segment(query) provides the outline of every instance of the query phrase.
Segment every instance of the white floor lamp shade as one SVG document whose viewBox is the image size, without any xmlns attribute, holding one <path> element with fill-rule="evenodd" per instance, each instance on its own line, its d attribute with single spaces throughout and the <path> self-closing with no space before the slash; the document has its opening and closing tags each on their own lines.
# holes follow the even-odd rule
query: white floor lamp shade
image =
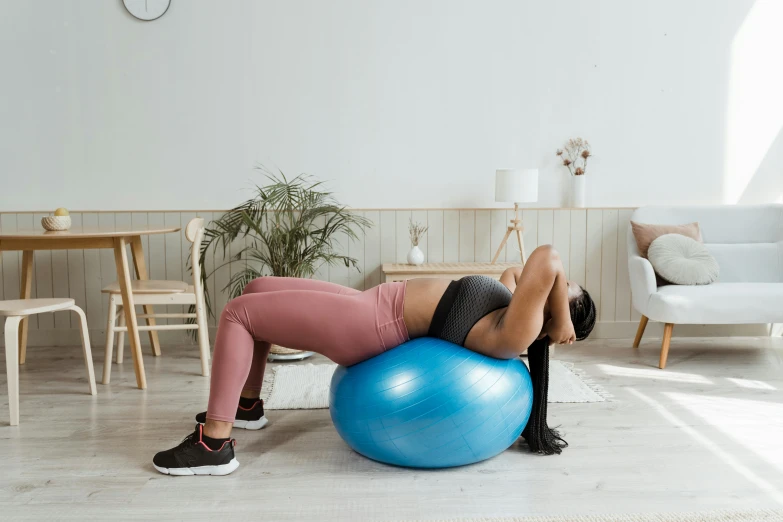
<svg viewBox="0 0 783 522">
<path fill-rule="evenodd" d="M 496 202 L 504 202 L 519 203 L 536 202 L 538 198 L 538 169 L 496 169 L 495 194 L 495 198 Z"/>
<path fill-rule="evenodd" d="M 521 263 L 525 264 L 526 258 L 522 235 L 523 227 L 518 215 L 518 203 L 536 202 L 538 198 L 538 169 L 496 169 L 495 198 L 496 202 L 514 202 L 515 215 L 491 263 L 496 263 L 511 233 L 516 233 L 519 246 Z"/>
</svg>

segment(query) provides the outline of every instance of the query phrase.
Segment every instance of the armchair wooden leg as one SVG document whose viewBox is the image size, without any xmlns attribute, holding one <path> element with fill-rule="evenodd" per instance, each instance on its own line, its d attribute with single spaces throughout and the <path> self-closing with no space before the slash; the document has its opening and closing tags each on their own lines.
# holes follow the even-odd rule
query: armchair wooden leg
<svg viewBox="0 0 783 522">
<path fill-rule="evenodd" d="M 640 321 L 635 338 L 633 344 L 633 348 L 638 348 L 644 332 L 646 328 L 648 321 L 648 317 L 642 315 Z"/>
<path fill-rule="evenodd" d="M 666 365 L 668 353 L 674 325 L 671 323 L 666 323 L 664 328 L 664 332 L 661 351 L 660 355 L 659 368 L 664 369 Z"/>
</svg>

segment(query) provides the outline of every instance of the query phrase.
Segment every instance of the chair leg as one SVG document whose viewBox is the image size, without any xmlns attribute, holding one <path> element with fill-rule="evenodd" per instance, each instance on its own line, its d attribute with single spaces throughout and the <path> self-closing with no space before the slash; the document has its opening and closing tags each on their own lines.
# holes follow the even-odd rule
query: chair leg
<svg viewBox="0 0 783 522">
<path fill-rule="evenodd" d="M 102 384 L 106 385 L 110 383 L 111 368 L 112 360 L 112 355 L 115 333 L 114 326 L 116 318 L 117 312 L 116 297 L 112 294 L 109 295 L 109 307 L 106 331 L 106 340 Z"/>
<path fill-rule="evenodd" d="M 120 365 L 123 361 L 124 352 L 125 332 L 121 330 L 118 334 L 118 338 L 116 356 L 116 363 Z M 119 315 L 119 326 L 125 326 L 125 318 L 122 305 L 118 307 Z"/>
<path fill-rule="evenodd" d="M 19 424 L 19 370 L 18 366 L 19 356 L 19 326 L 23 317 L 6 317 L 5 328 L 5 342 L 6 364 L 9 402 L 10 420 L 10 425 L 15 426 Z"/>
<path fill-rule="evenodd" d="M 196 321 L 198 328 L 197 332 L 199 345 L 202 371 L 202 375 L 206 377 L 209 376 L 210 366 L 209 364 L 210 354 L 208 327 L 205 310 L 203 303 L 197 303 L 195 307 L 196 309 Z"/>
<path fill-rule="evenodd" d="M 35 252 L 27 250 L 23 252 L 22 258 L 21 277 L 20 299 L 28 299 L 32 297 L 33 261 Z M 29 323 L 29 318 L 26 316 L 21 319 L 21 325 L 19 335 L 19 364 L 24 365 L 26 361 L 26 353 L 28 337 Z"/>
<path fill-rule="evenodd" d="M 635 338 L 633 344 L 633 348 L 638 348 L 644 332 L 648 323 L 648 317 L 642 315 L 640 321 Z"/>
<path fill-rule="evenodd" d="M 88 383 L 91 395 L 97 395 L 91 349 L 89 335 L 89 331 L 85 313 L 83 311 L 80 307 L 74 305 L 69 309 L 78 315 L 80 320 L 80 328 L 82 340 L 82 344 L 83 352 L 88 379 Z M 111 364 L 111 357 L 107 359 L 109 368 Z"/>
<path fill-rule="evenodd" d="M 666 323 L 664 328 L 664 332 L 661 351 L 660 355 L 659 368 L 664 369 L 666 365 L 670 343 L 672 335 L 674 325 L 671 323 Z"/>
</svg>

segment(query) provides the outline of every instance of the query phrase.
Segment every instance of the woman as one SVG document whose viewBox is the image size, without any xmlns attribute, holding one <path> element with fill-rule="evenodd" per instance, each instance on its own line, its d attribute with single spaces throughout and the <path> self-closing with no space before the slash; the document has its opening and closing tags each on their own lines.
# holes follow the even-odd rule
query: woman
<svg viewBox="0 0 783 522">
<path fill-rule="evenodd" d="M 457 281 L 431 278 L 381 284 L 363 292 L 330 283 L 305 279 L 265 277 L 249 283 L 243 295 L 229 302 L 220 318 L 213 358 L 210 395 L 207 412 L 196 417 L 201 424 L 175 448 L 156 454 L 152 462 L 159 472 L 174 475 L 226 475 L 239 467 L 234 455 L 235 440 L 229 438 L 233 426 L 258 430 L 266 424 L 260 393 L 270 343 L 323 354 L 339 364 L 348 366 L 364 361 L 416 337 L 431 336 L 454 342 L 484 355 L 504 359 L 515 358 L 527 350 L 534 390 L 533 410 L 523 435 L 534 452 L 547 454 L 558 453 L 567 444 L 546 423 L 546 392 L 548 384 L 548 343 L 570 344 L 587 337 L 595 323 L 595 306 L 587 291 L 567 280 L 558 253 L 548 245 L 535 249 L 524 267 L 505 270 L 499 282 L 486 276 L 470 276 Z"/>
</svg>

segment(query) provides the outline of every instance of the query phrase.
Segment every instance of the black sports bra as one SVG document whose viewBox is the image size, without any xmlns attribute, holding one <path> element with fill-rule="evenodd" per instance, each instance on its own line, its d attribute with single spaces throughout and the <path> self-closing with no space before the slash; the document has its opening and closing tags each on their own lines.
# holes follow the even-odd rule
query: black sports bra
<svg viewBox="0 0 783 522">
<path fill-rule="evenodd" d="M 428 332 L 428 336 L 442 339 L 463 346 L 466 338 L 473 326 L 482 318 L 493 311 L 509 305 L 512 295 L 511 291 L 504 285 L 497 280 L 486 276 L 475 275 L 465 277 L 451 282 L 438 303 Z"/>
</svg>

